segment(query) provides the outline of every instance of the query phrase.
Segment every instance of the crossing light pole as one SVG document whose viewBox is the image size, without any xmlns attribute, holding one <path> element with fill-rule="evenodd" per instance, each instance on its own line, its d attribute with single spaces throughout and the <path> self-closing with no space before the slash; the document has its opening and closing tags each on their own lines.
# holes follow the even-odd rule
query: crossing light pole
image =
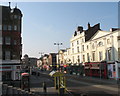
<svg viewBox="0 0 120 96">
<path fill-rule="evenodd" d="M 58 65 L 57 63 L 58 67 L 57 70 L 59 70 L 60 65 L 59 54 L 59 46 L 64 44 L 62 43 L 61 43 L 57 42 L 59 43 L 55 43 L 53 44 L 58 46 Z"/>
</svg>

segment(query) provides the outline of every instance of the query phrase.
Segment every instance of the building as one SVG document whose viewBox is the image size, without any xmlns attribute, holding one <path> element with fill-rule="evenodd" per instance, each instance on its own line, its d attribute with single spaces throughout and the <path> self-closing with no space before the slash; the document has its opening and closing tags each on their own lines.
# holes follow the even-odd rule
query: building
<svg viewBox="0 0 120 96">
<path fill-rule="evenodd" d="M 1 21 L 0 28 L 0 57 L 1 61 L 0 66 L 0 72 L 2 72 L 2 80 L 19 80 L 20 78 L 20 68 L 21 64 L 22 48 L 22 41 L 21 43 L 22 39 L 21 34 L 22 14 L 21 10 L 17 8 L 17 5 L 15 8 L 11 8 L 9 3 L 9 6 L 0 6 L 1 15 L 2 17 L 0 18 L 2 22 Z"/>
<path fill-rule="evenodd" d="M 113 28 L 109 31 L 104 31 L 100 29 L 100 25 L 99 23 L 91 27 L 89 23 L 88 24 L 88 29 L 84 31 L 82 26 L 78 26 L 77 30 L 75 31 L 73 36 L 70 41 L 71 56 L 71 60 L 73 65 L 84 65 L 85 67 L 85 74 L 89 76 L 94 76 L 106 78 L 117 78 L 118 72 L 118 67 L 115 66 L 119 66 L 114 63 L 117 61 L 119 62 L 120 60 L 119 57 L 120 59 L 120 30 L 115 28 Z M 112 73 L 109 75 L 110 71 L 109 73 L 110 69 Z"/>
<path fill-rule="evenodd" d="M 22 58 L 21 70 L 24 72 L 30 72 L 31 75 L 31 73 L 33 68 L 37 67 L 37 58 L 30 57 L 26 54 L 25 53 L 23 60 Z"/>
<path fill-rule="evenodd" d="M 37 67 L 40 69 L 42 69 L 42 58 L 38 58 L 40 59 L 37 59 Z"/>
<path fill-rule="evenodd" d="M 56 58 L 57 54 L 58 53 L 50 53 L 48 59 L 48 63 L 50 66 L 50 70 L 56 70 L 57 68 L 57 56 Z"/>
</svg>

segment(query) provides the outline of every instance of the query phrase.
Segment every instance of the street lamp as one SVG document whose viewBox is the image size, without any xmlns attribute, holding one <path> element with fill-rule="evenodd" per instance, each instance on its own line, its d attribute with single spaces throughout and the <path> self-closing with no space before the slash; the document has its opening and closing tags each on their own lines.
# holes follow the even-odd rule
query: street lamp
<svg viewBox="0 0 120 96">
<path fill-rule="evenodd" d="M 39 52 L 39 53 L 41 56 L 42 57 L 44 53 L 45 52 Z"/>
<path fill-rule="evenodd" d="M 58 71 L 59 69 L 60 64 L 59 59 L 59 46 L 64 44 L 62 43 L 61 43 L 57 42 L 59 43 L 55 43 L 53 44 L 58 46 L 58 63 L 59 67 L 58 65 Z"/>
</svg>

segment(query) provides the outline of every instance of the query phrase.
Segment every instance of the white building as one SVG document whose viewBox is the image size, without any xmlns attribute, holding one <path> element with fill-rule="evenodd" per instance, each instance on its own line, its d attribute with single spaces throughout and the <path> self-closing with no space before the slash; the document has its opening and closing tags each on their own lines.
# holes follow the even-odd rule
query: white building
<svg viewBox="0 0 120 96">
<path fill-rule="evenodd" d="M 87 30 L 83 30 L 83 27 L 79 26 L 78 27 L 74 34 L 70 40 L 70 45 L 71 55 L 70 59 L 71 57 L 72 64 L 83 64 L 83 65 L 87 62 L 99 62 L 106 61 L 107 65 L 107 71 L 105 72 L 108 72 L 108 70 L 111 70 L 112 74 L 112 75 L 107 77 L 112 78 L 117 78 L 118 76 L 118 67 L 115 66 L 118 66 L 119 66 L 117 62 L 117 65 L 115 64 L 115 60 L 116 61 L 120 62 L 120 30 L 113 28 L 109 31 L 102 31 L 100 28 L 100 24 L 96 24 L 92 28 L 88 22 L 88 28 Z M 100 71 L 100 68 L 99 64 L 97 69 L 99 69 Z M 108 76 L 108 73 L 106 73 L 107 74 Z"/>
</svg>

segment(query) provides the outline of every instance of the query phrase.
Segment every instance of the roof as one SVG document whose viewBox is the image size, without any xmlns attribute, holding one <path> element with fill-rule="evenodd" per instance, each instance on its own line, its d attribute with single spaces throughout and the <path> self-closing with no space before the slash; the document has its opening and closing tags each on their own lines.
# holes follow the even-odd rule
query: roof
<svg viewBox="0 0 120 96">
<path fill-rule="evenodd" d="M 85 42 L 90 40 L 93 35 L 99 30 L 101 30 L 100 27 L 100 23 L 97 24 L 92 27 L 88 28 L 85 32 Z"/>
<path fill-rule="evenodd" d="M 16 7 L 12 9 L 8 6 L 0 6 L 0 8 L 2 11 L 2 15 L 3 21 L 10 20 L 11 20 L 11 14 L 13 14 L 20 15 L 22 18 L 22 12 L 20 11 L 21 10 Z"/>
</svg>

